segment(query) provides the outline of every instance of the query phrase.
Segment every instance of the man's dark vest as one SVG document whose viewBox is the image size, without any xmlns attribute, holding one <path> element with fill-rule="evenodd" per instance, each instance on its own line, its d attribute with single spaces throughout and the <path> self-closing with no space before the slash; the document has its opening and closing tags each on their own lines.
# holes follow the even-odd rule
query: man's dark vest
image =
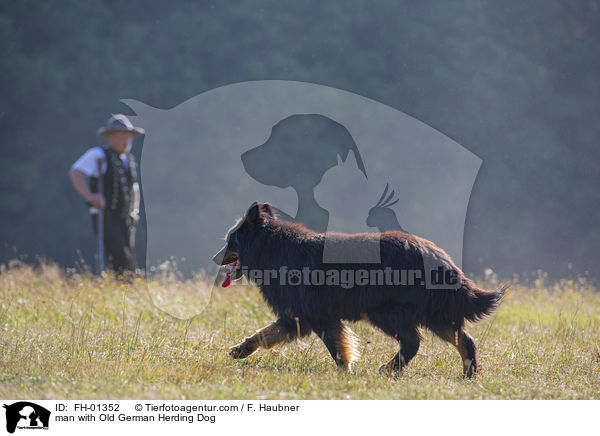
<svg viewBox="0 0 600 436">
<path fill-rule="evenodd" d="M 128 164 L 126 168 L 118 153 L 111 148 L 104 148 L 107 166 L 106 171 L 103 177 L 103 186 L 107 212 L 117 214 L 124 219 L 128 218 L 133 208 L 133 185 L 137 180 L 137 174 L 134 156 L 130 152 L 127 156 Z M 91 192 L 98 192 L 98 177 L 90 177 L 90 184 Z"/>
</svg>

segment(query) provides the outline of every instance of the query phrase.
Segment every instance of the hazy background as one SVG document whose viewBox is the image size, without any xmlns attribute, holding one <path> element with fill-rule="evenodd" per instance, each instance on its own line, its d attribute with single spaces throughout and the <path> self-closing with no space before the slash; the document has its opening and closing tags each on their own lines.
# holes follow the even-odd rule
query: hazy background
<svg viewBox="0 0 600 436">
<path fill-rule="evenodd" d="M 346 1 L 163 2 L 155 1 L 3 1 L 0 5 L 0 262 L 22 255 L 31 261 L 39 254 L 71 267 L 80 256 L 92 261 L 93 239 L 85 204 L 69 184 L 67 173 L 72 162 L 88 148 L 101 143 L 95 133 L 111 113 L 132 111 L 118 100 L 130 97 L 166 109 L 209 89 L 235 82 L 264 79 L 300 80 L 340 88 L 385 103 L 434 127 L 483 159 L 470 202 L 465 231 L 464 270 L 480 274 L 488 266 L 504 277 L 544 270 L 556 278 L 584 273 L 599 276 L 600 130 L 600 1 L 527 1 L 398 2 Z M 139 158 L 143 140 L 138 139 L 133 150 Z M 138 247 L 143 250 L 143 228 Z"/>
</svg>

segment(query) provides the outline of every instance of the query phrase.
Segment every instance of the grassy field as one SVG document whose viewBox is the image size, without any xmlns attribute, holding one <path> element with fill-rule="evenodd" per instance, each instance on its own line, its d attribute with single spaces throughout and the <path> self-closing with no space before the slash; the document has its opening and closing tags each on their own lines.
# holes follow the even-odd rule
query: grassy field
<svg viewBox="0 0 600 436">
<path fill-rule="evenodd" d="M 362 341 L 361 356 L 352 375 L 338 373 L 323 344 L 314 335 L 306 341 L 256 353 L 245 361 L 232 360 L 227 354 L 227 348 L 274 319 L 255 288 L 234 286 L 214 291 L 209 306 L 210 288 L 201 279 L 182 281 L 166 271 L 148 283 L 141 279 L 131 284 L 123 284 L 110 277 L 104 278 L 64 271 L 53 265 L 43 265 L 37 268 L 15 262 L 0 271 L 0 398 L 59 399 L 145 398 L 150 399 L 577 399 L 600 399 L 600 293 L 582 281 L 546 286 L 540 281 L 530 287 L 515 283 L 495 316 L 469 329 L 479 346 L 482 371 L 474 381 L 463 381 L 460 358 L 454 349 L 426 332 L 420 351 L 400 379 L 390 379 L 379 375 L 376 369 L 397 351 L 393 341 L 364 323 L 351 325 Z M 181 320 L 169 315 L 156 305 L 170 313 L 198 313 L 193 319 Z M 489 287 L 495 283 L 481 283 Z"/>
</svg>

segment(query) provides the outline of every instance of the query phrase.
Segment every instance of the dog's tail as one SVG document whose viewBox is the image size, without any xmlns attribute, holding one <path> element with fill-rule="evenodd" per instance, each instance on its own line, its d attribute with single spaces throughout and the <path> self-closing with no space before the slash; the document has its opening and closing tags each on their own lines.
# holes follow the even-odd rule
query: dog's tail
<svg viewBox="0 0 600 436">
<path fill-rule="evenodd" d="M 476 287 L 472 281 L 468 280 L 463 282 L 461 289 L 464 298 L 463 303 L 463 313 L 464 319 L 472 322 L 476 322 L 485 318 L 493 313 L 499 306 L 505 293 L 509 286 L 505 284 L 494 290 L 486 290 Z"/>
</svg>

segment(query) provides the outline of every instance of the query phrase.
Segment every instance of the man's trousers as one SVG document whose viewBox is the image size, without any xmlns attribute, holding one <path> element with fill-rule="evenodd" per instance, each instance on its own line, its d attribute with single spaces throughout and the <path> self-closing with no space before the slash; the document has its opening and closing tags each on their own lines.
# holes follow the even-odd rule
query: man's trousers
<svg viewBox="0 0 600 436">
<path fill-rule="evenodd" d="M 123 218 L 120 214 L 105 210 L 104 213 L 104 252 L 107 265 L 117 273 L 121 273 L 127 270 L 131 271 L 135 271 L 136 267 L 135 252 L 133 236 L 134 226 L 130 225 L 127 218 Z M 98 214 L 92 214 L 92 220 L 94 232 L 97 236 L 97 228 Z"/>
</svg>

